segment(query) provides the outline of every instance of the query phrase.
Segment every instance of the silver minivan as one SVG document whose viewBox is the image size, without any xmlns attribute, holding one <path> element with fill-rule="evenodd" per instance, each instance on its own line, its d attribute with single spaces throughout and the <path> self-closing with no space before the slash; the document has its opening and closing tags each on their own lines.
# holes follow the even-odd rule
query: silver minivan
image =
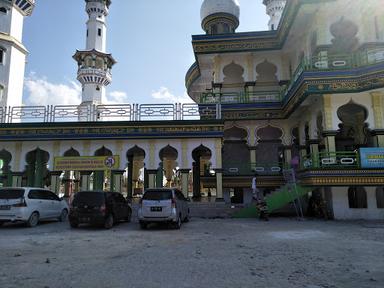
<svg viewBox="0 0 384 288">
<path fill-rule="evenodd" d="M 30 227 L 36 226 L 40 220 L 57 219 L 60 221 L 66 221 L 69 209 L 66 201 L 58 197 L 56 194 L 49 190 L 41 188 L 29 187 L 20 187 L 14 188 L 8 187 L 10 188 L 0 188 L 0 226 L 7 222 L 25 222 Z"/>
<path fill-rule="evenodd" d="M 144 193 L 139 205 L 138 216 L 139 222 L 142 229 L 146 229 L 148 224 L 151 223 L 167 222 L 173 225 L 173 228 L 180 229 L 182 222 L 189 222 L 189 210 L 188 203 L 189 199 L 186 198 L 181 191 L 175 188 L 154 188 L 152 189 L 147 189 Z"/>
</svg>

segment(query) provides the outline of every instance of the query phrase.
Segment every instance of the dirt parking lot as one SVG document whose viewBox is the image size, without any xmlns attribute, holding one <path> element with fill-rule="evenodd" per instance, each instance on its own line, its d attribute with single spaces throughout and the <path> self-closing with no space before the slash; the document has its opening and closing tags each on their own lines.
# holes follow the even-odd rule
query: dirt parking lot
<svg viewBox="0 0 384 288">
<path fill-rule="evenodd" d="M 109 231 L 87 227 L 72 230 L 67 223 L 45 223 L 34 228 L 25 228 L 19 225 L 13 225 L 0 228 L 0 288 L 15 287 L 51 288 L 62 287 L 226 287 L 303 287 L 307 288 L 344 287 L 384 287 L 384 222 L 330 222 L 275 218 L 268 222 L 261 222 L 257 220 L 213 219 L 193 219 L 178 231 L 161 227 L 154 227 L 148 230 L 140 230 L 138 223 L 127 223 L 118 225 Z"/>
</svg>

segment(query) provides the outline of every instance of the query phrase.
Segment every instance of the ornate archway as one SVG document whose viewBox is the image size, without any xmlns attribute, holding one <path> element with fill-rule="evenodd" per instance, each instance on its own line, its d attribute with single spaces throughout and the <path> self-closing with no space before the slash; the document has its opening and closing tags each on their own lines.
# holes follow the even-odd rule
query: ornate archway
<svg viewBox="0 0 384 288">
<path fill-rule="evenodd" d="M 350 102 L 340 107 L 337 111 L 337 116 L 341 121 L 338 132 L 335 138 L 337 151 L 353 151 L 359 147 L 363 147 L 372 146 L 372 138 L 370 132 L 368 128 L 368 123 L 365 122 L 368 116 L 368 111 L 364 106 L 357 104 L 351 100 Z"/>
<path fill-rule="evenodd" d="M 143 191 L 145 179 L 144 180 L 145 170 L 143 174 L 143 169 L 145 169 L 144 160 L 146 155 L 145 150 L 136 145 L 127 151 L 126 156 L 128 161 L 127 180 L 127 197 L 131 198 L 134 194 L 141 194 Z"/>
<path fill-rule="evenodd" d="M 193 185 L 193 198 L 197 199 L 201 198 L 201 189 L 202 191 L 201 182 L 201 176 L 205 175 L 207 172 L 207 165 L 211 164 L 209 163 L 210 158 L 211 160 L 212 154 L 211 150 L 207 147 L 201 144 L 201 145 L 196 148 L 192 151 L 192 159 L 195 161 L 192 163 Z M 208 168 L 209 170 L 209 165 Z"/>
<path fill-rule="evenodd" d="M 93 174 L 93 182 L 93 190 L 109 190 L 111 182 L 111 175 L 106 175 L 105 171 L 94 171 Z M 113 152 L 104 146 L 102 146 L 102 147 L 95 151 L 94 156 L 113 156 Z"/>
<path fill-rule="evenodd" d="M 50 156 L 48 152 L 38 148 L 32 151 L 31 151 L 26 154 L 26 161 L 27 165 L 26 170 L 27 185 L 31 187 L 42 187 L 50 185 L 49 172 L 47 166 Z"/>
<path fill-rule="evenodd" d="M 177 162 L 176 162 L 178 155 L 178 154 L 177 150 L 173 147 L 169 145 L 167 145 L 167 146 L 161 149 L 159 153 L 160 160 L 161 160 L 160 166 L 162 166 L 162 170 L 159 169 L 158 177 L 157 182 L 158 186 L 163 187 L 163 186 L 170 187 L 174 185 L 179 186 L 175 168 L 177 167 Z M 165 176 L 166 182 L 164 186 L 163 179 Z M 161 171 L 165 173 L 162 175 Z"/>
</svg>

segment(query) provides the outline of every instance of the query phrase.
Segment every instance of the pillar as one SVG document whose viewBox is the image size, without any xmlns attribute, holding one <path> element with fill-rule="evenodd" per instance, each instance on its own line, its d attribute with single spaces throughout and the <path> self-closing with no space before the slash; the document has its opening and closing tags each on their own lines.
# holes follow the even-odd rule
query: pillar
<svg viewBox="0 0 384 288">
<path fill-rule="evenodd" d="M 181 188 L 183 194 L 187 199 L 188 197 L 189 187 L 189 183 L 188 178 L 189 180 L 189 175 L 190 169 L 180 169 L 181 177 L 181 182 L 182 186 Z"/>
<path fill-rule="evenodd" d="M 13 172 L 12 175 L 12 187 L 20 187 L 24 186 L 22 184 L 22 180 L 23 172 Z"/>
<path fill-rule="evenodd" d="M 51 190 L 57 195 L 59 195 L 60 191 L 60 176 L 62 173 L 62 171 L 52 171 L 50 172 L 51 182 Z"/>
<path fill-rule="evenodd" d="M 284 159 L 285 163 L 284 161 L 283 166 L 285 168 L 291 168 L 292 152 L 292 146 L 285 146 L 283 147 L 284 151 Z"/>
<path fill-rule="evenodd" d="M 374 125 L 375 129 L 373 132 L 375 143 L 377 147 L 384 147 L 384 135 L 383 131 L 384 125 L 384 120 L 383 109 L 384 105 L 383 101 L 384 93 L 379 91 L 375 92 L 371 92 L 372 104 L 374 120 Z"/>
<path fill-rule="evenodd" d="M 146 169 L 146 172 L 148 176 L 147 177 L 148 181 L 147 186 L 149 188 L 155 188 L 156 186 L 156 175 L 158 171 L 157 169 Z"/>
<path fill-rule="evenodd" d="M 311 155 L 312 163 L 312 167 L 316 168 L 319 167 L 319 145 L 320 141 L 317 139 L 311 139 L 309 140 Z"/>
<path fill-rule="evenodd" d="M 90 171 L 81 171 L 80 175 L 81 179 L 81 191 L 89 191 L 90 189 L 90 176 L 92 172 Z"/>
<path fill-rule="evenodd" d="M 255 168 L 256 166 L 256 153 L 257 147 L 255 146 L 251 147 L 249 147 L 250 151 L 250 162 L 251 170 Z"/>
<path fill-rule="evenodd" d="M 199 198 L 201 197 L 200 182 L 200 156 L 198 160 L 192 163 L 193 184 L 193 198 Z"/>
<path fill-rule="evenodd" d="M 131 154 L 131 156 L 128 156 L 128 164 L 127 183 L 127 198 L 132 198 L 133 194 L 133 180 L 134 158 Z"/>
<path fill-rule="evenodd" d="M 224 201 L 223 194 L 223 183 L 222 179 L 223 169 L 219 168 L 220 169 L 215 169 L 216 181 L 216 201 Z"/>
<path fill-rule="evenodd" d="M 43 161 L 42 156 L 43 158 L 42 151 L 39 149 L 37 149 L 36 154 L 36 161 L 34 179 L 34 187 L 44 187 L 43 182 Z"/>
<path fill-rule="evenodd" d="M 323 101 L 324 117 L 323 122 L 324 120 L 324 130 L 327 131 L 331 131 L 335 129 L 333 126 L 333 115 L 332 98 L 332 94 L 324 94 L 323 97 Z"/>
<path fill-rule="evenodd" d="M 376 130 L 372 130 L 371 132 L 374 140 L 374 146 L 377 147 L 384 147 L 384 129 L 380 129 Z"/>
<path fill-rule="evenodd" d="M 163 186 L 164 170 L 163 166 L 163 162 L 161 162 L 160 161 L 159 166 L 157 170 L 156 179 L 155 184 L 156 182 L 156 188 L 162 188 Z"/>
<path fill-rule="evenodd" d="M 214 83 L 218 83 L 222 81 L 221 78 L 222 78 L 221 75 L 222 74 L 221 69 L 221 57 L 220 55 L 216 55 L 218 56 L 214 57 L 213 70 L 213 81 Z"/>
<path fill-rule="evenodd" d="M 122 193 L 123 187 L 123 175 L 125 172 L 125 170 L 113 170 L 111 174 L 112 175 L 111 184 L 111 191 L 116 192 Z"/>
<path fill-rule="evenodd" d="M 337 135 L 337 131 L 324 131 L 323 134 L 326 147 L 326 151 L 329 153 L 336 152 L 336 148 L 335 137 Z"/>
</svg>

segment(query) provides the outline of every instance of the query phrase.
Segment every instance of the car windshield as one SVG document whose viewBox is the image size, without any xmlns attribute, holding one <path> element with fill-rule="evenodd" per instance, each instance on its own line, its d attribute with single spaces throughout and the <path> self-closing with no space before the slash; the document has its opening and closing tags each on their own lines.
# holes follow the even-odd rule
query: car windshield
<svg viewBox="0 0 384 288">
<path fill-rule="evenodd" d="M 143 200 L 168 200 L 172 198 L 172 192 L 170 191 L 162 191 L 158 190 L 160 191 L 147 191 L 143 196 Z"/>
<path fill-rule="evenodd" d="M 73 201 L 73 204 L 84 203 L 91 205 L 101 205 L 104 203 L 105 199 L 105 194 L 101 192 L 80 192 L 76 194 Z"/>
<path fill-rule="evenodd" d="M 24 195 L 24 190 L 22 189 L 0 189 L 0 199 L 19 199 L 23 197 Z"/>
</svg>

